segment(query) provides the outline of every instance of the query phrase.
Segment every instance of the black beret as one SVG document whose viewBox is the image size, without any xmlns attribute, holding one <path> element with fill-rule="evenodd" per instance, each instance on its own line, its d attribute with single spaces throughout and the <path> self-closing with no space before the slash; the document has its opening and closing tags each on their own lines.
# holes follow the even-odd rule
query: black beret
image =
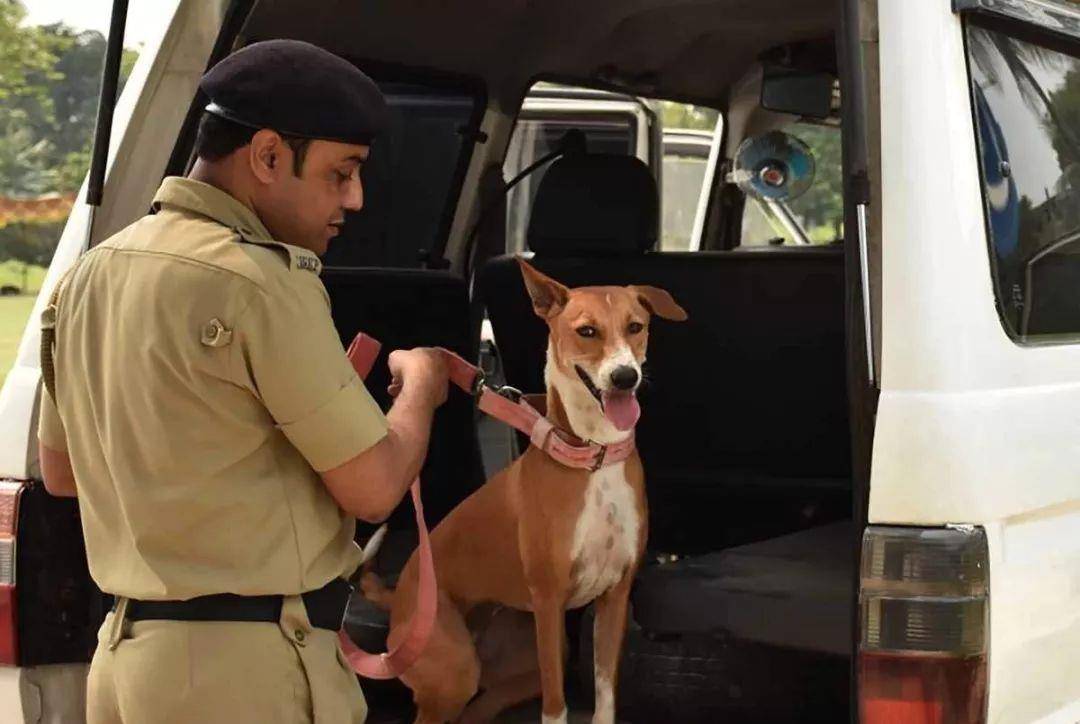
<svg viewBox="0 0 1080 724">
<path fill-rule="evenodd" d="M 388 113 L 382 93 L 369 77 L 349 62 L 317 46 L 301 41 L 280 39 L 254 43 L 226 57 L 207 72 L 200 81 L 200 89 L 211 99 L 205 111 L 252 128 L 269 128 L 283 135 L 366 145 L 386 126 Z"/>
</svg>

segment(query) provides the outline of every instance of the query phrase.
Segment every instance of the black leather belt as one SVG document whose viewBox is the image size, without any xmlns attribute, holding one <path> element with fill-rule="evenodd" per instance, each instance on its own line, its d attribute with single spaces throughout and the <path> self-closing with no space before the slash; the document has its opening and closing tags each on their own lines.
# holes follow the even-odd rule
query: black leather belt
<svg viewBox="0 0 1080 724">
<path fill-rule="evenodd" d="M 227 593 L 202 596 L 182 601 L 148 601 L 129 599 L 127 610 L 127 618 L 135 621 L 152 620 L 256 622 L 278 622 L 282 613 L 283 595 L 246 596 Z M 301 595 L 310 621 L 313 627 L 336 631 L 341 628 L 352 587 L 346 580 L 337 578 L 321 588 Z"/>
</svg>

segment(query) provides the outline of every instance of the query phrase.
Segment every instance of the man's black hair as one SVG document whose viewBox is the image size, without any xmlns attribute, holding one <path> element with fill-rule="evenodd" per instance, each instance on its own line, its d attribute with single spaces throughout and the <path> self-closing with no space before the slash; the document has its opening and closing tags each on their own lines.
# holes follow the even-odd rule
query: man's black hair
<svg viewBox="0 0 1080 724">
<path fill-rule="evenodd" d="M 249 144 L 258 129 L 237 123 L 208 112 L 204 112 L 199 124 L 195 145 L 196 155 L 201 159 L 212 162 L 223 159 L 238 149 Z M 294 153 L 293 174 L 300 177 L 310 139 L 287 136 L 282 136 L 283 140 L 288 144 Z"/>
</svg>

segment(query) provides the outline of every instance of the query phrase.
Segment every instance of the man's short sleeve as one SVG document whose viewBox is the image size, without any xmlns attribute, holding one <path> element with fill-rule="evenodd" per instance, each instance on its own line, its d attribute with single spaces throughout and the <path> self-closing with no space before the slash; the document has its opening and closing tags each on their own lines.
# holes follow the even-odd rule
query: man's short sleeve
<svg viewBox="0 0 1080 724">
<path fill-rule="evenodd" d="M 380 441 L 388 431 L 385 417 L 351 366 L 332 322 L 328 301 L 320 281 L 314 278 L 293 280 L 271 292 L 260 288 L 237 322 L 241 353 L 252 390 L 262 401 L 280 429 L 317 472 L 323 472 L 343 464 Z"/>
<path fill-rule="evenodd" d="M 38 439 L 46 447 L 57 452 L 67 452 L 66 434 L 55 403 L 43 384 L 42 389 L 39 412 Z"/>
</svg>

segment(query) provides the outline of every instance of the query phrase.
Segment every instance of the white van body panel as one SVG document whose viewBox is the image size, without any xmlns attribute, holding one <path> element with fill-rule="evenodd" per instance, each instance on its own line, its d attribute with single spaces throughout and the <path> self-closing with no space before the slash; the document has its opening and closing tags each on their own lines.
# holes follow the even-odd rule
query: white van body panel
<svg viewBox="0 0 1080 724">
<path fill-rule="evenodd" d="M 94 221 L 94 244 L 124 227 L 148 210 L 198 82 L 204 70 L 221 25 L 225 0 L 168 0 L 162 3 L 160 34 L 148 40 L 126 84 L 115 110 L 103 204 Z M 28 480 L 33 472 L 31 461 L 36 460 L 36 403 L 40 381 L 40 333 L 36 321 L 61 275 L 65 273 L 84 250 L 91 209 L 84 203 L 86 188 L 84 183 L 57 247 L 18 349 L 16 360 L 0 392 L 0 477 Z"/>
<path fill-rule="evenodd" d="M 882 372 L 869 500 L 869 522 L 931 526 L 952 523 L 985 525 L 990 551 L 991 625 L 988 716 L 990 722 L 1077 722 L 1080 689 L 1080 511 L 1080 346 L 1021 347 L 1008 338 L 996 313 L 962 25 L 946 1 L 879 0 L 883 247 Z"/>
</svg>

